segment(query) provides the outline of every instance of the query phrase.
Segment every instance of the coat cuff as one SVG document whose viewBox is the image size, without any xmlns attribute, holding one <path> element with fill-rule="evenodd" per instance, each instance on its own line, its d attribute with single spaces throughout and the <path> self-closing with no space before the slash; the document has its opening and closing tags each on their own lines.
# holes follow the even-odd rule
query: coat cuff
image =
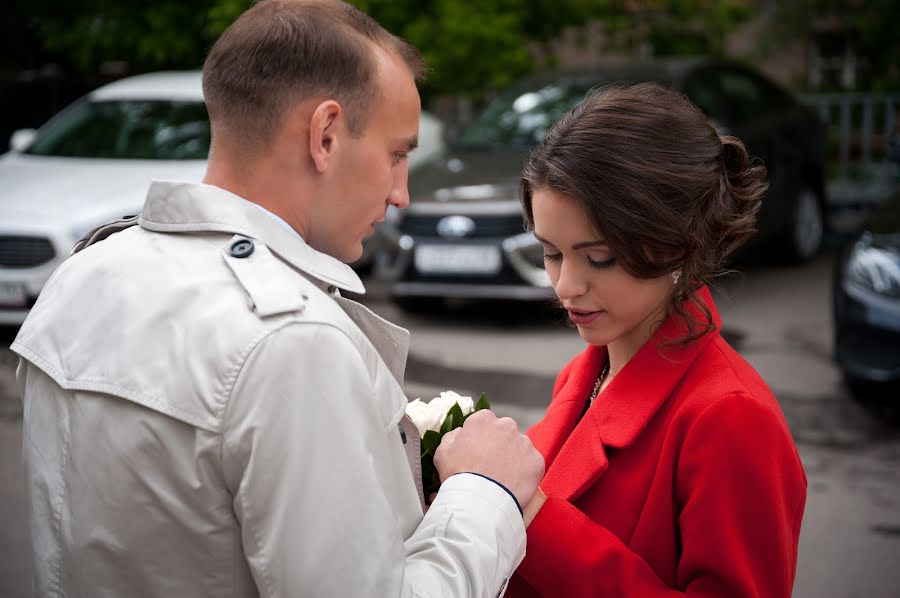
<svg viewBox="0 0 900 598">
<path fill-rule="evenodd" d="M 499 541 L 505 546 L 514 548 L 512 555 L 514 560 L 513 569 L 524 559 L 527 537 L 523 519 L 517 501 L 506 488 L 487 477 L 470 473 L 461 473 L 451 476 L 443 481 L 437 496 L 431 507 L 448 507 L 452 509 L 464 509 L 468 517 L 485 529 L 489 528 L 489 521 L 494 520 L 498 522 Z"/>
</svg>

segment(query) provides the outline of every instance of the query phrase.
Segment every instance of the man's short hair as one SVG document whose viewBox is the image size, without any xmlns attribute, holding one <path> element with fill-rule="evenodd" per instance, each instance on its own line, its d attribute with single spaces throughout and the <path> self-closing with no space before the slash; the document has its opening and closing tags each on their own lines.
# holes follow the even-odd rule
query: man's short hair
<svg viewBox="0 0 900 598">
<path fill-rule="evenodd" d="M 255 147 L 264 145 L 272 139 L 288 109 L 305 99 L 320 96 L 338 101 L 343 108 L 351 135 L 358 138 L 364 132 L 371 109 L 380 93 L 374 45 L 403 59 L 417 83 L 424 81 L 426 68 L 420 53 L 410 44 L 386 31 L 372 18 L 350 5 L 338 0 L 262 0 L 241 15 L 215 42 L 203 66 L 203 90 L 213 131 L 223 130 Z"/>
</svg>

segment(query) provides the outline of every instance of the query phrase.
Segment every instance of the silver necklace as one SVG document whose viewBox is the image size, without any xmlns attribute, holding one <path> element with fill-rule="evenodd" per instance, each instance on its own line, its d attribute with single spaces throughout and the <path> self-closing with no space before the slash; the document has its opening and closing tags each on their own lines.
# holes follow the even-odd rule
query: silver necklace
<svg viewBox="0 0 900 598">
<path fill-rule="evenodd" d="M 590 396 L 589 402 L 593 402 L 598 395 L 601 387 L 609 372 L 609 361 L 607 360 L 604 364 L 604 366 L 600 374 L 595 382 L 592 392 Z"/>
</svg>

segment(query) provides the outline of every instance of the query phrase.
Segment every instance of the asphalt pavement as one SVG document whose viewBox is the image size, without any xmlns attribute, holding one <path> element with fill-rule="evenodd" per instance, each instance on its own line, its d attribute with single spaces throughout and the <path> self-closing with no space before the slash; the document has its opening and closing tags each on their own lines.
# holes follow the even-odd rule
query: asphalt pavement
<svg viewBox="0 0 900 598">
<path fill-rule="evenodd" d="M 743 275 L 728 278 L 715 294 L 724 324 L 724 335 L 761 373 L 777 395 L 799 448 L 809 480 L 809 494 L 802 532 L 794 596 L 800 598 L 900 598 L 900 397 L 883 396 L 851 397 L 832 361 L 832 328 L 829 308 L 831 272 L 834 256 L 828 254 L 802 267 L 749 267 Z M 433 313 L 407 314 L 396 308 L 378 282 L 367 281 L 369 292 L 362 300 L 378 313 L 412 330 L 412 343 L 405 387 L 410 398 L 430 398 L 449 388 L 474 395 L 487 392 L 497 413 L 514 417 L 524 429 L 539 419 L 546 407 L 557 371 L 585 346 L 575 330 L 566 327 L 559 313 L 548 305 L 519 305 L 510 302 L 454 304 Z M 15 331 L 7 329 L 0 340 L 0 557 L 0 597 L 15 598 L 30 596 L 30 561 L 20 458 L 21 436 L 21 405 L 14 379 L 15 357 L 7 348 Z"/>
</svg>

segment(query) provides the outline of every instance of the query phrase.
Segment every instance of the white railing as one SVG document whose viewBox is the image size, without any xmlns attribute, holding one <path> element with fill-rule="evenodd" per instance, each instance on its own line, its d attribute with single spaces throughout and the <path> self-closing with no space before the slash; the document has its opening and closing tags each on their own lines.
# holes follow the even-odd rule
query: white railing
<svg viewBox="0 0 900 598">
<path fill-rule="evenodd" d="M 829 194 L 832 201 L 839 203 L 877 201 L 888 190 L 900 184 L 900 166 L 888 159 L 889 143 L 900 143 L 900 92 L 886 93 L 874 92 L 805 94 L 800 99 L 817 110 L 821 118 L 828 126 Z"/>
</svg>

